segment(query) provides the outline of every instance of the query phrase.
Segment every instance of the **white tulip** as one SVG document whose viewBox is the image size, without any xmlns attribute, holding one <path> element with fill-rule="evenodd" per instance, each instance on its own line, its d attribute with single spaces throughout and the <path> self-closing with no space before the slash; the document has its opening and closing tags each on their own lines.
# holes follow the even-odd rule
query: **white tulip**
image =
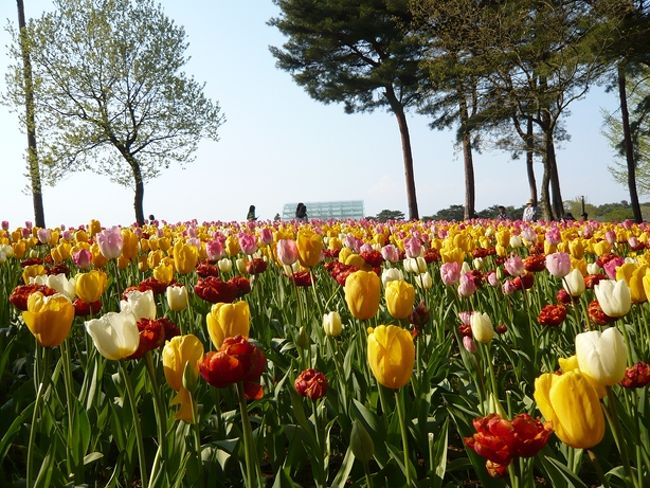
<svg viewBox="0 0 650 488">
<path fill-rule="evenodd" d="M 90 320 L 85 322 L 86 329 L 99 353 L 107 359 L 112 360 L 120 360 L 126 358 L 134 353 L 138 349 L 140 338 L 135 318 L 132 313 L 122 312 L 109 312 L 99 318 Z"/>
<path fill-rule="evenodd" d="M 627 353 L 624 338 L 617 328 L 609 327 L 602 332 L 594 330 L 578 334 L 575 339 L 576 355 L 580 371 L 602 385 L 611 386 L 619 383 L 624 378 L 627 362 Z"/>
</svg>

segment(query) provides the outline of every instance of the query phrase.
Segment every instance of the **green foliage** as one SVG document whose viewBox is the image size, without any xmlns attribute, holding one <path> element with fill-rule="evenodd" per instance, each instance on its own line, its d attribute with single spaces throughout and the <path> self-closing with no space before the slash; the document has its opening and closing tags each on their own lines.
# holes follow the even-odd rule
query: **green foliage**
<svg viewBox="0 0 650 488">
<path fill-rule="evenodd" d="M 392 210 L 384 209 L 376 215 L 375 219 L 381 222 L 385 222 L 389 220 L 402 220 L 406 217 L 403 212 L 398 210 Z"/>
<path fill-rule="evenodd" d="M 344 102 L 346 112 L 371 111 L 379 107 L 388 107 L 393 111 L 395 102 L 405 108 L 417 103 L 420 97 L 419 87 L 425 78 L 420 66 L 422 47 L 409 32 L 411 16 L 405 1 L 385 1 L 365 0 L 353 3 L 337 0 L 324 1 L 310 0 L 274 0 L 283 12 L 281 16 L 272 19 L 268 22 L 289 38 L 282 48 L 270 47 L 271 52 L 276 59 L 278 67 L 291 73 L 297 84 L 303 87 L 312 98 L 325 103 Z"/>
<path fill-rule="evenodd" d="M 45 177 L 52 183 L 72 171 L 90 170 L 107 175 L 115 182 L 128 186 L 150 180 L 174 163 L 183 164 L 190 161 L 200 139 L 206 137 L 217 139 L 217 129 L 225 121 L 218 105 L 205 97 L 202 85 L 182 71 L 186 58 L 187 39 L 184 30 L 169 19 L 153 0 L 112 0 L 56 0 L 52 11 L 31 22 L 27 30 L 29 51 L 32 60 L 36 102 L 35 112 L 40 154 Z M 10 51 L 16 64 L 7 76 L 8 97 L 15 107 L 21 107 L 23 97 L 21 78 L 20 52 L 15 45 Z"/>
<path fill-rule="evenodd" d="M 635 177 L 638 191 L 643 194 L 650 194 L 650 107 L 645 107 L 646 100 L 650 99 L 650 68 L 640 69 L 636 75 L 627 80 L 628 105 L 630 106 L 630 127 L 636 165 Z M 606 129 L 604 133 L 613 149 L 615 149 L 619 157 L 609 169 L 615 180 L 619 183 L 627 187 L 628 183 L 628 173 L 623 142 L 623 130 L 620 118 L 606 113 L 605 118 Z"/>
</svg>

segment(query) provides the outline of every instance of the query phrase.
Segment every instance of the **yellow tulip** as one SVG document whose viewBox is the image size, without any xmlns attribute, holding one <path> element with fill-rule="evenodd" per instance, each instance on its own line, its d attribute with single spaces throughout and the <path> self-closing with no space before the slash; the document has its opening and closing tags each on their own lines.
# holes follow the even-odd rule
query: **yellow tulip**
<svg viewBox="0 0 650 488">
<path fill-rule="evenodd" d="M 174 265 L 177 271 L 182 274 L 188 274 L 195 270 L 198 260 L 198 251 L 195 246 L 178 241 L 173 248 L 173 253 Z"/>
<path fill-rule="evenodd" d="M 126 259 L 130 261 L 134 259 L 137 255 L 139 250 L 139 239 L 137 235 L 133 233 L 130 229 L 122 229 L 121 233 L 123 240 L 122 256 Z"/>
<path fill-rule="evenodd" d="M 191 397 L 191 393 L 186 389 L 183 383 L 183 378 L 187 368 L 191 369 L 191 374 L 198 377 L 198 364 L 202 357 L 204 352 L 203 346 L 199 339 L 195 336 L 191 335 L 177 336 L 166 342 L 162 352 L 162 360 L 165 378 L 170 387 L 178 392 L 172 401 L 172 404 L 179 404 L 179 409 L 176 415 L 176 419 L 191 423 L 193 417 Z"/>
<path fill-rule="evenodd" d="M 393 280 L 388 282 L 385 287 L 385 297 L 387 308 L 391 316 L 396 319 L 404 319 L 408 317 L 413 310 L 415 299 L 415 288 L 410 284 L 403 280 Z"/>
<path fill-rule="evenodd" d="M 35 292 L 29 295 L 27 302 L 27 311 L 23 312 L 22 316 L 28 328 L 42 346 L 47 347 L 54 347 L 60 345 L 68 335 L 74 318 L 74 307 L 68 298 L 60 294 L 45 297 L 41 292 Z"/>
<path fill-rule="evenodd" d="M 61 263 L 70 257 L 71 253 L 71 247 L 70 243 L 64 241 L 61 242 L 55 247 L 51 249 L 50 253 L 55 264 Z"/>
<path fill-rule="evenodd" d="M 569 250 L 572 257 L 576 259 L 582 259 L 583 255 L 584 255 L 585 247 L 581 239 L 575 239 L 568 242 Z"/>
<path fill-rule="evenodd" d="M 153 277 L 159 282 L 163 284 L 168 285 L 172 280 L 174 276 L 174 266 L 170 263 L 164 262 L 166 261 L 161 261 L 159 265 L 153 269 Z"/>
<path fill-rule="evenodd" d="M 86 273 L 78 273 L 75 277 L 75 293 L 80 299 L 87 303 L 93 303 L 99 300 L 106 288 L 107 282 L 107 277 L 106 273 L 100 270 L 93 270 Z"/>
<path fill-rule="evenodd" d="M 23 281 L 25 284 L 29 284 L 31 278 L 34 278 L 41 275 L 45 275 L 47 271 L 43 265 L 39 264 L 29 265 L 24 267 L 22 274 Z"/>
<path fill-rule="evenodd" d="M 79 230 L 75 232 L 74 237 L 75 241 L 78 243 L 87 243 L 89 239 L 88 233 L 84 230 Z"/>
<path fill-rule="evenodd" d="M 157 249 L 149 252 L 147 259 L 148 268 L 153 269 L 157 267 L 165 257 L 164 252 L 159 249 Z"/>
<path fill-rule="evenodd" d="M 217 303 L 212 306 L 210 312 L 206 315 L 206 319 L 209 336 L 216 348 L 219 348 L 226 338 L 240 335 L 248 338 L 250 326 L 250 312 L 248 303 L 244 301 L 240 301 L 233 304 L 223 303 Z"/>
<path fill-rule="evenodd" d="M 351 314 L 356 318 L 361 319 L 368 319 L 372 317 L 377 313 L 379 306 L 381 290 L 381 281 L 377 274 L 371 271 L 367 271 L 359 270 L 349 275 L 346 279 L 344 288 L 345 294 L 345 299 Z"/>
<path fill-rule="evenodd" d="M 462 249 L 458 248 L 451 248 L 447 247 L 440 250 L 441 258 L 443 263 L 454 262 L 462 263 L 465 257 L 465 253 Z"/>
<path fill-rule="evenodd" d="M 101 224 L 98 220 L 94 219 L 93 219 L 89 222 L 88 226 L 88 230 L 91 236 L 93 236 L 98 233 L 101 232 L 102 228 Z"/>
<path fill-rule="evenodd" d="M 21 239 L 13 243 L 13 248 L 14 256 L 18 259 L 22 259 L 25 254 L 27 250 L 27 242 L 23 239 Z"/>
<path fill-rule="evenodd" d="M 100 268 L 106 265 L 108 261 L 103 255 L 100 250 L 98 245 L 95 241 L 91 246 L 90 250 L 93 256 L 92 260 L 93 266 Z"/>
<path fill-rule="evenodd" d="M 415 348 L 411 334 L 408 330 L 392 325 L 381 325 L 369 331 L 367 355 L 370 368 L 378 383 L 388 388 L 397 389 L 407 384 L 411 377 L 415 358 Z"/>
<path fill-rule="evenodd" d="M 306 228 L 302 228 L 297 234 L 296 243 L 298 251 L 298 259 L 303 267 L 310 268 L 316 265 L 320 260 L 323 247 L 323 241 L 321 236 Z"/>
<path fill-rule="evenodd" d="M 229 257 L 234 257 L 239 253 L 240 249 L 239 241 L 236 235 L 230 235 L 226 238 L 225 245 L 226 251 Z"/>
<path fill-rule="evenodd" d="M 598 256 L 601 256 L 606 254 L 610 252 L 611 248 L 611 246 L 608 241 L 604 240 L 600 240 L 602 241 L 595 242 L 593 245 L 593 249 L 594 253 Z"/>
<path fill-rule="evenodd" d="M 603 439 L 605 428 L 604 418 L 597 392 L 583 374 L 576 370 L 572 370 L 561 375 L 546 373 L 536 379 L 534 397 L 540 411 L 547 421 L 551 422 L 553 429 L 560 440 L 571 447 L 587 449 L 596 446 Z"/>
<path fill-rule="evenodd" d="M 635 268 L 629 278 L 628 282 L 630 289 L 632 303 L 640 303 L 644 302 L 648 300 L 643 280 L 648 270 L 648 265 L 640 265 Z"/>
</svg>

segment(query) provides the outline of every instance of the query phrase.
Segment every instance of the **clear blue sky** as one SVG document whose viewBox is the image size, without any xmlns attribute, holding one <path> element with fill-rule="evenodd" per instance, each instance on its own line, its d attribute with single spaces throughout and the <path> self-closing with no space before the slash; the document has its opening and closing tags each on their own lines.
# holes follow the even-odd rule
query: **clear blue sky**
<svg viewBox="0 0 650 488">
<path fill-rule="evenodd" d="M 324 105 L 311 99 L 285 72 L 277 69 L 267 46 L 281 44 L 284 38 L 265 22 L 278 11 L 271 1 L 169 0 L 163 2 L 166 14 L 185 28 L 190 45 L 187 72 L 206 83 L 206 94 L 219 102 L 228 120 L 222 127 L 219 142 L 205 141 L 200 145 L 195 161 L 184 170 L 173 167 L 145 187 L 144 212 L 169 221 L 197 220 L 244 220 L 249 204 L 255 204 L 260 218 L 272 218 L 289 201 L 364 200 L 366 215 L 374 215 L 383 209 L 408 211 L 399 133 L 394 116 L 384 112 L 346 115 L 341 105 Z M 617 107 L 616 96 L 595 88 L 585 99 L 574 104 L 566 127 L 573 138 L 557 150 L 563 199 L 568 200 L 584 195 L 587 203 L 599 204 L 630 199 L 625 187 L 614 182 L 607 168 L 615 156 L 602 134 L 601 108 L 614 112 Z M 426 117 L 413 114 L 409 115 L 418 203 L 421 216 L 431 215 L 440 209 L 464 202 L 464 179 L 461 153 L 454 145 L 454 131 L 430 131 Z M 132 190 L 110 182 L 107 178 L 86 173 L 73 175 L 44 191 L 46 225 L 78 225 L 96 217 L 106 224 L 129 224 L 134 220 Z M 25 135 L 21 132 L 16 115 L 0 105 L 0 130 L 2 134 L 2 167 L 0 193 L 0 220 L 9 220 L 13 226 L 34 218 L 31 197 L 25 190 Z M 496 150 L 475 154 L 476 210 L 496 204 L 519 206 L 528 199 L 525 165 Z M 51 0 L 26 0 L 26 17 L 36 17 L 51 6 Z M 16 2 L 4 0 L 0 6 L 0 19 L 17 22 Z M 0 32 L 1 50 L 2 91 L 7 64 L 8 33 Z M 539 184 L 542 174 L 541 164 L 535 164 Z"/>
</svg>

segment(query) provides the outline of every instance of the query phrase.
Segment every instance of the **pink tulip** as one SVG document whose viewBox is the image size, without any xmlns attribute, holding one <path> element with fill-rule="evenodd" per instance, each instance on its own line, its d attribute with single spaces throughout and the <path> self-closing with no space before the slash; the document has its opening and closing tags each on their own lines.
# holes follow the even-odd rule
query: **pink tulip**
<svg viewBox="0 0 650 488">
<path fill-rule="evenodd" d="M 214 239 L 206 242 L 206 250 L 209 261 L 215 261 L 221 258 L 224 254 L 224 245 L 222 240 L 218 239 Z"/>
<path fill-rule="evenodd" d="M 273 241 L 273 233 L 271 229 L 271 228 L 266 227 L 260 230 L 260 237 L 262 242 L 268 245 L 269 244 Z"/>
<path fill-rule="evenodd" d="M 560 231 L 557 227 L 553 227 L 546 231 L 545 235 L 545 239 L 548 243 L 553 245 L 558 243 L 561 242 L 561 236 Z"/>
<path fill-rule="evenodd" d="M 499 284 L 499 280 L 497 276 L 496 272 L 493 271 L 488 274 L 487 279 L 488 283 L 493 287 L 497 287 Z"/>
<path fill-rule="evenodd" d="M 558 252 L 547 255 L 545 261 L 545 265 L 550 274 L 558 278 L 562 278 L 568 274 L 570 270 L 571 263 L 569 254 L 561 252 Z"/>
<path fill-rule="evenodd" d="M 420 240 L 415 237 L 408 238 L 404 241 L 405 253 L 407 257 L 412 258 L 417 257 L 421 255 L 422 247 Z"/>
<path fill-rule="evenodd" d="M 393 244 L 389 244 L 381 248 L 381 254 L 384 260 L 394 263 L 399 260 L 399 251 Z"/>
<path fill-rule="evenodd" d="M 51 230 L 42 228 L 39 228 L 37 232 L 37 237 L 40 243 L 44 244 L 48 244 L 51 238 Z"/>
<path fill-rule="evenodd" d="M 359 253 L 369 252 L 373 251 L 373 249 L 371 245 L 367 243 L 364 243 L 359 249 Z"/>
<path fill-rule="evenodd" d="M 72 259 L 76 266 L 81 269 L 85 269 L 89 268 L 92 263 L 92 254 L 89 250 L 85 249 L 81 249 L 72 255 Z"/>
<path fill-rule="evenodd" d="M 282 239 L 277 242 L 276 249 L 277 255 L 281 262 L 285 265 L 290 266 L 294 264 L 298 258 L 298 251 L 297 246 L 294 240 L 288 239 Z"/>
<path fill-rule="evenodd" d="M 471 317 L 473 313 L 472 311 L 463 311 L 458 313 L 459 320 L 460 320 L 463 325 L 470 325 L 471 319 Z"/>
<path fill-rule="evenodd" d="M 106 259 L 116 259 L 122 254 L 123 240 L 120 227 L 115 226 L 110 229 L 106 229 L 96 235 L 96 240 L 101 253 Z"/>
<path fill-rule="evenodd" d="M 464 297 L 468 297 L 474 294 L 476 290 L 476 286 L 473 277 L 472 272 L 468 273 L 464 273 L 460 276 L 458 288 L 458 292 L 459 296 Z"/>
<path fill-rule="evenodd" d="M 519 255 L 513 255 L 504 262 L 504 266 L 509 275 L 515 277 L 524 275 L 526 272 L 522 259 Z"/>
<path fill-rule="evenodd" d="M 610 245 L 612 245 L 616 243 L 617 237 L 615 232 L 611 230 L 605 233 L 605 238 Z"/>
<path fill-rule="evenodd" d="M 245 233 L 241 233 L 239 236 L 239 243 L 242 250 L 245 254 L 250 255 L 254 254 L 258 248 L 256 239 L 254 235 L 249 234 Z"/>
<path fill-rule="evenodd" d="M 361 241 L 352 235 L 348 233 L 344 238 L 343 242 L 344 246 L 350 249 L 356 253 L 358 253 L 361 245 Z"/>
<path fill-rule="evenodd" d="M 460 278 L 461 265 L 456 262 L 449 262 L 441 265 L 440 271 L 441 279 L 445 285 L 450 285 L 454 284 L 458 282 Z"/>
<path fill-rule="evenodd" d="M 603 268 L 609 279 L 616 280 L 616 272 L 617 268 L 624 264 L 624 257 L 617 256 L 604 263 Z"/>
<path fill-rule="evenodd" d="M 467 336 L 463 336 L 463 345 L 466 350 L 470 353 L 475 353 L 477 349 L 476 344 L 473 339 L 472 337 Z"/>
</svg>

